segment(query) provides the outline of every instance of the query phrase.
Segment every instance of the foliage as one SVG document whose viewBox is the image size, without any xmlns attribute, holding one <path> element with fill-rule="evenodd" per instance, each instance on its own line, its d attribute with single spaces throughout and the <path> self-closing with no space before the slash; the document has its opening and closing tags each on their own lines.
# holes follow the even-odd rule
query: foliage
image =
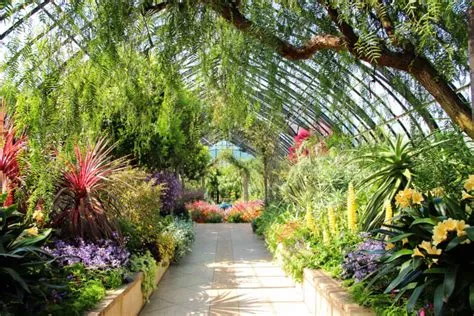
<svg viewBox="0 0 474 316">
<path fill-rule="evenodd" d="M 113 160 L 109 157 L 114 146 L 109 146 L 106 140 L 103 138 L 98 140 L 94 146 L 88 146 L 86 150 L 81 150 L 80 146 L 75 146 L 75 162 L 69 162 L 63 173 L 63 180 L 58 186 L 52 216 L 52 226 L 56 228 L 61 236 L 72 238 L 79 237 L 97 240 L 101 238 L 111 238 L 115 228 L 110 214 L 116 208 L 113 202 L 113 196 L 106 190 L 106 185 L 111 175 L 123 168 L 123 159 Z"/>
<path fill-rule="evenodd" d="M 178 178 L 174 173 L 167 171 L 161 171 L 156 173 L 155 173 L 150 177 L 149 181 L 151 181 L 153 185 L 161 185 L 163 189 L 162 190 L 161 205 L 162 203 L 162 214 L 171 214 L 176 206 L 179 198 L 182 193 L 182 186 Z"/>
<path fill-rule="evenodd" d="M 37 288 L 42 285 L 42 274 L 49 265 L 49 255 L 40 248 L 50 234 L 52 229 L 39 229 L 36 224 L 32 225 L 24 221 L 23 215 L 16 210 L 16 205 L 12 205 L 8 207 L 0 207 L 0 276 L 2 280 L 0 288 L 2 295 L 0 299 L 0 305 L 9 304 L 8 308 L 21 308 L 24 300 L 29 296 L 38 297 Z M 2 204 L 6 197 L 5 193 L 1 199 Z"/>
<path fill-rule="evenodd" d="M 19 157 L 26 145 L 27 137 L 23 134 L 16 138 L 16 132 L 12 124 L 9 126 L 1 126 L 2 130 L 0 155 L 0 180 L 2 187 L 2 193 L 8 193 L 8 197 L 4 202 L 6 206 L 13 204 L 13 196 L 14 190 L 20 185 L 20 174 Z M 5 127 L 7 131 L 2 131 Z"/>
<path fill-rule="evenodd" d="M 395 195 L 398 191 L 407 187 L 412 183 L 414 175 L 413 169 L 414 165 L 413 158 L 430 148 L 436 147 L 440 142 L 425 142 L 422 147 L 415 146 L 414 144 L 403 140 L 402 136 L 397 136 L 396 140 L 387 139 L 385 143 L 378 146 L 370 152 L 356 158 L 355 161 L 361 163 L 363 168 L 372 170 L 371 174 L 362 180 L 360 184 L 362 188 L 372 187 L 373 191 L 369 200 L 365 208 L 362 213 L 361 220 L 363 230 L 373 229 L 382 223 L 384 216 L 384 211 L 383 207 L 387 201 L 391 203 Z"/>
<path fill-rule="evenodd" d="M 406 310 L 406 301 L 400 301 L 396 303 L 393 302 L 394 294 L 381 294 L 377 292 L 372 292 L 367 289 L 367 284 L 363 282 L 359 282 L 352 285 L 349 289 L 350 294 L 357 304 L 367 307 L 371 308 L 377 315 L 384 316 L 407 316 L 409 315 Z"/>
<path fill-rule="evenodd" d="M 135 272 L 143 272 L 142 291 L 145 300 L 149 299 L 148 298 L 156 287 L 155 280 L 156 280 L 157 266 L 156 262 L 150 252 L 146 252 L 145 254 L 141 255 L 132 255 L 130 259 L 130 271 Z"/>
<path fill-rule="evenodd" d="M 388 228 L 379 231 L 389 237 L 390 249 L 381 259 L 382 265 L 371 284 L 390 273 L 396 275 L 385 290 L 385 294 L 395 290 L 411 295 L 406 306 L 409 312 L 425 297 L 432 298 L 435 315 L 456 314 L 471 314 L 473 309 L 470 299 L 473 294 L 472 286 L 474 279 L 472 261 L 474 235 L 470 226 L 474 224 L 472 214 L 472 199 L 469 193 L 474 191 L 474 176 L 470 176 L 464 186 L 466 190 L 463 201 L 434 197 L 430 194 L 415 197 L 416 191 L 405 190 L 397 193 L 397 204 L 399 208 L 399 215 L 395 217 L 393 225 L 387 225 Z M 409 201 L 406 196 L 410 193 L 412 197 Z"/>
<path fill-rule="evenodd" d="M 354 278 L 358 282 L 362 281 L 366 276 L 375 272 L 378 268 L 378 261 L 380 257 L 384 252 L 385 248 L 385 243 L 371 238 L 368 236 L 362 236 L 368 238 L 358 245 L 357 245 L 355 250 L 348 253 L 344 259 L 343 266 L 343 278 Z"/>
<path fill-rule="evenodd" d="M 128 251 L 112 240 L 101 240 L 93 242 L 87 242 L 80 238 L 72 242 L 67 242 L 60 240 L 56 240 L 52 246 L 44 248 L 53 256 L 57 258 L 57 262 L 61 265 L 72 265 L 78 263 L 83 264 L 86 268 L 91 269 L 117 268 L 127 265 L 130 255 Z"/>
<path fill-rule="evenodd" d="M 193 227 L 193 223 L 190 221 L 178 220 L 174 220 L 166 229 L 170 232 L 174 239 L 176 243 L 176 245 L 172 259 L 173 262 L 177 262 L 183 258 L 187 253 L 191 251 L 192 245 L 195 239 L 195 235 Z"/>
<path fill-rule="evenodd" d="M 444 132 L 433 135 L 437 141 L 447 141 L 437 146 L 430 147 L 430 141 L 424 140 L 421 141 L 420 147 L 427 147 L 427 149 L 413 158 L 413 170 L 414 175 L 413 184 L 423 192 L 442 186 L 444 194 L 455 198 L 462 189 L 464 181 L 469 175 L 474 173 L 474 156 L 472 152 L 472 142 L 467 141 L 463 134 L 459 132 Z"/>
<path fill-rule="evenodd" d="M 132 240 L 130 246 L 138 250 L 142 245 L 155 242 L 158 235 L 164 228 L 163 218 L 160 214 L 161 204 L 161 198 L 163 189 L 163 185 L 155 185 L 151 182 L 147 180 L 147 174 L 135 168 L 129 168 L 119 172 L 112 176 L 114 181 L 110 184 L 108 190 L 113 193 L 117 201 L 117 205 L 120 211 L 121 222 L 120 226 L 124 229 L 124 233 Z"/>
<path fill-rule="evenodd" d="M 93 307 L 105 297 L 105 288 L 100 281 L 96 280 L 88 280 L 80 290 L 73 304 L 72 303 L 74 310 L 79 311 L 83 311 L 89 309 Z"/>
</svg>

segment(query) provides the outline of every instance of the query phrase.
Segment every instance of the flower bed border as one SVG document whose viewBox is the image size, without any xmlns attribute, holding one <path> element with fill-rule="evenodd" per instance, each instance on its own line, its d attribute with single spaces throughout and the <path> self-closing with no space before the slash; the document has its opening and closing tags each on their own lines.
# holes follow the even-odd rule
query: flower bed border
<svg viewBox="0 0 474 316">
<path fill-rule="evenodd" d="M 143 297 L 141 287 L 143 279 L 143 273 L 141 272 L 134 274 L 133 281 L 116 289 L 107 291 L 106 296 L 98 305 L 95 309 L 86 313 L 85 316 L 121 316 L 138 315 L 146 302 Z M 169 263 L 164 266 L 158 263 L 157 267 L 156 284 L 158 285 L 162 277 L 169 267 Z"/>
<path fill-rule="evenodd" d="M 355 303 L 350 295 L 342 285 L 322 270 L 304 269 L 303 284 L 304 301 L 311 313 L 317 316 L 335 315 L 348 316 L 375 316 L 374 312 Z"/>
</svg>

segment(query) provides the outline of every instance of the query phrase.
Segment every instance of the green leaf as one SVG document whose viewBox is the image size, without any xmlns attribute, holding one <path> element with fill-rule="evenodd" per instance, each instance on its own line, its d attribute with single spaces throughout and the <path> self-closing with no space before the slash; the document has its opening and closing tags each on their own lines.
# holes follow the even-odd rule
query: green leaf
<svg viewBox="0 0 474 316">
<path fill-rule="evenodd" d="M 441 316 L 443 315 L 442 311 L 443 311 L 444 302 L 443 291 L 443 285 L 441 284 L 435 289 L 434 296 L 434 308 L 435 316 Z"/>
<path fill-rule="evenodd" d="M 413 250 L 409 249 L 401 249 L 393 254 L 385 263 L 388 263 L 393 261 L 400 257 L 413 254 Z"/>
<path fill-rule="evenodd" d="M 470 287 L 469 302 L 470 302 L 471 310 L 474 310 L 474 284 L 471 284 Z"/>
<path fill-rule="evenodd" d="M 402 234 L 392 238 L 389 240 L 387 241 L 391 243 L 399 241 L 411 236 L 415 234 L 413 233 L 404 233 L 406 234 Z"/>
<path fill-rule="evenodd" d="M 29 287 L 28 287 L 26 283 L 16 271 L 11 268 L 5 267 L 0 268 L 0 269 L 4 271 L 15 281 L 27 292 L 30 293 Z"/>
<path fill-rule="evenodd" d="M 474 227 L 469 227 L 465 229 L 466 232 L 469 239 L 473 241 L 474 241 Z"/>
<path fill-rule="evenodd" d="M 448 251 L 456 247 L 460 242 L 459 238 L 457 237 L 456 237 L 452 239 L 448 244 L 445 249 L 445 251 Z"/>
<path fill-rule="evenodd" d="M 459 269 L 459 265 L 450 265 L 447 269 L 446 274 L 445 272 L 445 277 L 443 285 L 443 291 L 444 297 L 446 301 L 449 299 L 455 288 L 458 269 Z"/>
<path fill-rule="evenodd" d="M 438 221 L 432 218 L 417 218 L 419 219 L 415 219 L 410 226 L 411 227 L 416 226 L 414 225 L 424 224 L 428 224 L 433 226 L 437 225 Z"/>
<path fill-rule="evenodd" d="M 426 283 L 421 285 L 420 285 L 414 290 L 407 303 L 407 309 L 410 314 L 413 310 L 415 305 L 418 300 L 419 297 L 424 290 Z"/>
</svg>

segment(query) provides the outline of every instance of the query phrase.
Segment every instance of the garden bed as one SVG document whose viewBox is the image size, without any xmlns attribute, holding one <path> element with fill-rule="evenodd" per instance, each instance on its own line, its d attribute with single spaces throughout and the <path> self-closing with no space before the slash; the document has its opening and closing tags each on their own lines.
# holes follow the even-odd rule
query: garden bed
<svg viewBox="0 0 474 316">
<path fill-rule="evenodd" d="M 103 301 L 93 310 L 85 314 L 88 316 L 105 316 L 138 315 L 140 311 L 146 302 L 142 290 L 143 272 L 134 274 L 133 281 L 117 289 L 107 291 L 107 294 Z M 157 268 L 156 279 L 156 284 L 158 284 L 170 265 L 168 264 L 164 266 L 158 265 Z"/>
<path fill-rule="evenodd" d="M 367 316 L 376 315 L 372 311 L 357 304 L 352 300 L 351 296 L 344 287 L 331 277 L 321 270 L 304 269 L 303 285 L 304 297 L 304 301 L 311 313 L 317 316 L 320 315 L 348 315 Z"/>
</svg>

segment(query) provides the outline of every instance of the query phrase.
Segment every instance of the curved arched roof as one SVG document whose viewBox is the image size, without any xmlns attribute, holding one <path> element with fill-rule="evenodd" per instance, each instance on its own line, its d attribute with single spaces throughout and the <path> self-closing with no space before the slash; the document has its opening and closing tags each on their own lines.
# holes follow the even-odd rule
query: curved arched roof
<svg viewBox="0 0 474 316">
<path fill-rule="evenodd" d="M 439 105 L 412 80 L 400 77 L 396 70 L 375 68 L 366 63 L 354 60 L 351 66 L 342 62 L 338 55 L 331 53 L 323 53 L 317 59 L 295 62 L 287 60 L 275 53 L 271 58 L 264 59 L 253 56 L 247 63 L 249 70 L 246 74 L 244 92 L 248 99 L 261 105 L 256 116 L 262 119 L 277 111 L 286 126 L 280 136 L 281 154 L 286 154 L 299 128 L 305 128 L 325 136 L 333 130 L 337 130 L 353 137 L 354 144 L 368 142 L 376 138 L 375 128 L 382 127 L 391 134 L 402 133 L 409 137 L 415 134 L 425 135 L 435 128 L 450 128 L 451 122 Z M 75 10 L 65 1 L 25 1 L 17 2 L 12 8 L 0 10 L 0 52 L 3 74 L 21 84 L 28 73 L 42 68 L 42 60 L 32 63 L 24 57 L 36 54 L 40 45 L 57 45 L 50 50 L 55 63 L 65 65 L 71 57 L 88 56 L 88 46 L 97 33 L 94 24 L 93 0 L 80 11 Z M 196 53 L 184 52 L 181 57 L 183 81 L 190 87 L 203 95 L 202 83 L 196 77 L 199 71 L 200 61 Z M 252 153 L 252 146 L 241 135 L 209 135 L 213 142 L 219 137 L 226 138 Z M 136 49 L 148 52 L 155 49 L 152 38 L 149 33 L 143 35 L 144 44 Z M 458 92 L 468 98 L 468 85 L 459 83 Z M 152 20 L 159 27 L 159 16 Z M 267 75 L 272 71 L 272 81 Z"/>
</svg>

